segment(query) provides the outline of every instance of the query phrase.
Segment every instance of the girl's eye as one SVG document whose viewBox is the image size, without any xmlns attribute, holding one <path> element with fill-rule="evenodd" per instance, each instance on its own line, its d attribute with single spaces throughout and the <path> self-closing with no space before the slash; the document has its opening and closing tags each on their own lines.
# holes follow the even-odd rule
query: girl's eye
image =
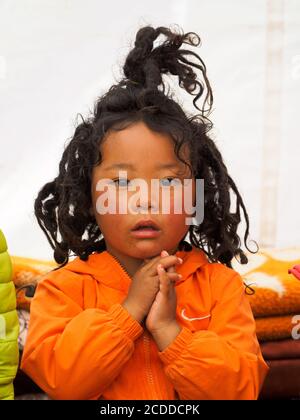
<svg viewBox="0 0 300 420">
<path fill-rule="evenodd" d="M 181 181 L 176 178 L 168 177 L 169 178 L 164 178 L 159 181 L 161 181 L 161 185 L 164 186 L 174 186 L 179 184 L 180 182 Z"/>
<path fill-rule="evenodd" d="M 112 181 L 115 183 L 117 182 L 119 186 L 123 187 L 127 186 L 126 187 L 128 186 L 128 182 L 131 182 L 128 179 L 124 178 L 118 178 Z"/>
<path fill-rule="evenodd" d="M 178 178 L 168 177 L 169 178 L 164 178 L 160 180 L 160 184 L 163 186 L 174 186 L 180 184 L 180 180 Z M 114 179 L 113 182 L 118 184 L 121 187 L 127 187 L 129 182 L 131 181 L 125 178 L 116 178 L 118 179 Z"/>
</svg>

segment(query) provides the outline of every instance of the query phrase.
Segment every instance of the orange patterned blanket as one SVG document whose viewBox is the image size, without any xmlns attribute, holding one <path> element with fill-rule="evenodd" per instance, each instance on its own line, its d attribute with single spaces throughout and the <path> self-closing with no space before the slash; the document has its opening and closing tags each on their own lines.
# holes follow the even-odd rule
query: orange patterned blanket
<svg viewBox="0 0 300 420">
<path fill-rule="evenodd" d="M 300 273 L 299 267 L 300 259 L 300 247 L 287 248 L 261 249 L 258 253 L 254 254 L 246 253 L 249 260 L 248 264 L 243 266 L 234 260 L 233 263 L 233 268 L 241 274 L 245 283 L 253 289 L 255 293 L 248 296 L 256 321 L 258 338 L 262 341 L 267 341 L 276 339 L 291 338 L 292 332 L 297 330 L 297 325 L 300 321 L 300 283 L 299 279 Z"/>
</svg>

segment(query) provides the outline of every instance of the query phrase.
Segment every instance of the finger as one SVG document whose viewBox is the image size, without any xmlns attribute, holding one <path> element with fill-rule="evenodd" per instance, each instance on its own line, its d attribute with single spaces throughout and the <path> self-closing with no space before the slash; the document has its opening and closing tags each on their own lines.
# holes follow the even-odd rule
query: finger
<svg viewBox="0 0 300 420">
<path fill-rule="evenodd" d="M 144 268 L 149 269 L 155 261 L 159 261 L 160 256 L 155 256 L 157 257 L 149 258 L 144 259 L 142 265 L 141 263 L 141 267 L 146 267 Z M 148 266 L 150 267 L 147 267 Z"/>
<path fill-rule="evenodd" d="M 175 266 L 173 265 L 178 265 L 182 264 L 182 259 L 174 255 L 169 255 L 171 256 L 164 257 L 160 257 L 149 264 L 149 270 L 152 271 L 156 272 L 156 268 L 158 264 L 164 265 L 163 266 L 166 271 L 169 267 Z"/>
<path fill-rule="evenodd" d="M 167 251 L 166 250 L 162 250 L 164 251 L 161 251 L 160 255 L 150 258 L 146 258 L 143 260 L 145 263 L 149 263 L 149 265 L 156 264 L 158 261 L 161 262 L 161 260 L 165 260 L 167 256 L 168 257 L 167 260 L 168 260 L 171 258 L 177 259 L 180 262 L 178 263 L 182 263 L 182 259 L 178 257 L 175 255 L 169 255 Z"/>
<path fill-rule="evenodd" d="M 170 281 L 165 270 L 162 265 L 159 264 L 157 268 L 158 273 L 160 282 L 160 292 L 165 295 L 168 295 L 170 288 Z"/>
<path fill-rule="evenodd" d="M 180 279 L 181 275 L 177 274 L 174 266 L 170 266 L 172 267 L 167 268 L 167 270 L 166 270 L 169 276 L 169 278 L 170 280 L 175 282 Z M 165 250 L 164 249 L 161 253 L 161 257 L 165 257 L 169 256 L 169 253 Z M 176 275 L 170 276 L 171 273 Z"/>
<path fill-rule="evenodd" d="M 160 265 L 157 266 L 157 271 L 160 284 L 162 282 L 168 285 L 168 287 L 175 285 L 176 283 L 177 282 L 182 279 L 182 275 L 175 272 L 176 273 L 168 273 L 166 270 L 162 269 L 164 268 Z"/>
<path fill-rule="evenodd" d="M 153 264 L 158 263 L 161 258 L 161 257 L 159 254 L 158 256 L 151 258 L 145 258 L 143 261 L 142 266 L 146 266 L 147 269 L 151 268 Z"/>
<path fill-rule="evenodd" d="M 169 256 L 169 253 L 165 250 L 164 249 L 161 253 L 161 257 L 165 257 Z M 173 272 L 175 271 L 173 267 L 170 267 L 165 271 L 169 272 Z"/>
<path fill-rule="evenodd" d="M 171 282 L 175 283 L 181 279 L 182 277 L 182 275 L 177 273 L 177 272 L 172 273 L 166 272 L 168 277 Z"/>
<path fill-rule="evenodd" d="M 175 267 L 173 266 L 172 266 L 168 268 L 167 271 L 169 273 L 176 273 Z M 164 250 L 163 252 L 162 250 L 161 256 L 164 257 L 169 256 L 168 252 Z"/>
<path fill-rule="evenodd" d="M 177 274 L 174 263 L 173 265 L 168 265 L 165 267 L 166 271 L 169 275 L 171 273 L 175 273 Z M 177 265 L 178 263 L 181 264 L 182 262 L 182 260 L 177 258 L 176 256 L 177 260 Z M 164 253 L 164 255 L 168 256 L 169 255 L 166 250 Z M 164 264 L 163 265 L 164 267 Z"/>
<path fill-rule="evenodd" d="M 170 267 L 171 265 L 178 264 L 182 264 L 183 262 L 183 260 L 175 255 L 170 255 L 166 252 L 168 251 L 164 251 L 164 256 L 160 259 L 159 263 L 161 264 L 166 268 Z"/>
</svg>

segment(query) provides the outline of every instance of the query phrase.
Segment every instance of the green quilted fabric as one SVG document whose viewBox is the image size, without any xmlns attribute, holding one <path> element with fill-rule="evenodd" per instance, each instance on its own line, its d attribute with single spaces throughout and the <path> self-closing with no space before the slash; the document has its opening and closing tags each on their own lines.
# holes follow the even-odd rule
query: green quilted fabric
<svg viewBox="0 0 300 420">
<path fill-rule="evenodd" d="M 14 392 L 13 383 L 18 367 L 19 358 L 18 341 L 19 325 L 16 307 L 16 301 L 15 288 L 12 279 L 12 265 L 10 257 L 7 251 L 7 246 L 5 238 L 1 230 L 0 231 L 0 400 L 10 399 L 14 399 Z"/>
</svg>

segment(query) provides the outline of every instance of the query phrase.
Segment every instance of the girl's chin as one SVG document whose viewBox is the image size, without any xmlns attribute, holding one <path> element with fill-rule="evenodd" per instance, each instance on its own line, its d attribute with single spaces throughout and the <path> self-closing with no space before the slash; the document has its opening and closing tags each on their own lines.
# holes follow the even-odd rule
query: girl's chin
<svg viewBox="0 0 300 420">
<path fill-rule="evenodd" d="M 139 241 L 139 243 L 136 243 L 130 250 L 131 255 L 141 259 L 153 258 L 159 256 L 162 250 L 165 249 L 162 245 L 156 242 L 156 243 L 148 241 L 148 243 L 140 243 L 143 241 Z"/>
<path fill-rule="evenodd" d="M 158 243 L 154 243 L 154 241 L 151 243 L 138 243 L 131 247 L 129 251 L 131 256 L 135 258 L 142 259 L 147 259 L 154 258 L 160 256 L 161 251 L 166 250 L 171 255 L 176 253 L 177 247 L 176 245 L 170 246 L 170 244 Z M 174 250 L 174 252 L 171 251 Z"/>
</svg>

